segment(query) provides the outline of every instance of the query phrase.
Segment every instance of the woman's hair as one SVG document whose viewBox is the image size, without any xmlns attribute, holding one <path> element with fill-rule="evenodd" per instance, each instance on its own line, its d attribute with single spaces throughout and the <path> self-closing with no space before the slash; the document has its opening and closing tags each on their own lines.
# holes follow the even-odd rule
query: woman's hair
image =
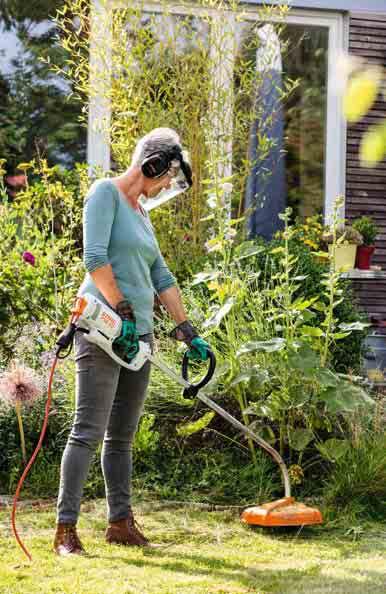
<svg viewBox="0 0 386 594">
<path fill-rule="evenodd" d="M 151 154 L 161 151 L 169 151 L 177 145 L 182 149 L 179 136 L 175 130 L 168 128 L 155 128 L 139 140 L 136 145 L 132 158 L 131 166 L 141 166 L 142 161 Z"/>
</svg>

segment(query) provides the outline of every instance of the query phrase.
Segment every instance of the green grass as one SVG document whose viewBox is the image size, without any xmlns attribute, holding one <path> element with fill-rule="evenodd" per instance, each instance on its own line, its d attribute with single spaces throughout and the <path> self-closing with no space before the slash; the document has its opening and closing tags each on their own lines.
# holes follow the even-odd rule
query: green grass
<svg viewBox="0 0 386 594">
<path fill-rule="evenodd" d="M 146 534 L 156 543 L 164 543 L 164 547 L 149 550 L 105 544 L 104 540 L 105 518 L 105 500 L 84 502 L 78 529 L 88 556 L 60 558 L 51 551 L 55 522 L 55 512 L 53 504 L 46 509 L 34 510 L 29 507 L 19 509 L 17 519 L 18 530 L 33 559 L 31 564 L 14 540 L 9 523 L 9 510 L 0 510 L 0 594 L 7 594 L 256 594 L 384 594 L 386 590 L 386 531 L 383 523 L 368 523 L 355 527 L 333 524 L 284 533 L 247 528 L 239 522 L 238 515 L 230 512 L 210 512 L 179 508 L 166 509 L 157 504 L 143 503 L 135 506 L 136 515 Z"/>
</svg>

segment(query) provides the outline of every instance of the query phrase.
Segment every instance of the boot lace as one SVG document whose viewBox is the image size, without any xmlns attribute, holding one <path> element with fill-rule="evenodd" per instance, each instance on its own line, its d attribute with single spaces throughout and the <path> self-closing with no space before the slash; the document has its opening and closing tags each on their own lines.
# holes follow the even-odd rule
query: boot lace
<svg viewBox="0 0 386 594">
<path fill-rule="evenodd" d="M 142 540 L 146 542 L 147 542 L 147 539 L 142 532 L 143 528 L 135 519 L 133 514 L 131 510 L 129 510 L 128 523 L 129 528 L 134 532 L 134 534 Z"/>
</svg>

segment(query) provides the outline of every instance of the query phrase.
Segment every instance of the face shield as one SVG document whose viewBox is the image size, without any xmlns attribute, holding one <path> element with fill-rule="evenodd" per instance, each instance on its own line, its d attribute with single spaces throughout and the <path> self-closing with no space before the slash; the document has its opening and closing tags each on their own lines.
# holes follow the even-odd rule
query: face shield
<svg viewBox="0 0 386 594">
<path fill-rule="evenodd" d="M 192 173 L 187 152 L 183 151 L 182 154 L 182 159 L 173 159 L 167 174 L 170 178 L 170 187 L 162 189 L 156 196 L 147 198 L 140 199 L 140 201 L 142 206 L 147 212 L 167 202 L 189 189 L 192 185 Z"/>
</svg>

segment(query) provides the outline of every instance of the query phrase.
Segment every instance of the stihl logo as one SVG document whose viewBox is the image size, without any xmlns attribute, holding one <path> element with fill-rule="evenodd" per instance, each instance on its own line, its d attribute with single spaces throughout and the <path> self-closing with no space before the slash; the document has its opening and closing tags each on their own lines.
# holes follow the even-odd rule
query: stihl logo
<svg viewBox="0 0 386 594">
<path fill-rule="evenodd" d="M 102 312 L 101 316 L 101 320 L 106 323 L 106 325 L 113 329 L 116 327 L 116 322 L 108 313 L 104 312 Z"/>
</svg>

